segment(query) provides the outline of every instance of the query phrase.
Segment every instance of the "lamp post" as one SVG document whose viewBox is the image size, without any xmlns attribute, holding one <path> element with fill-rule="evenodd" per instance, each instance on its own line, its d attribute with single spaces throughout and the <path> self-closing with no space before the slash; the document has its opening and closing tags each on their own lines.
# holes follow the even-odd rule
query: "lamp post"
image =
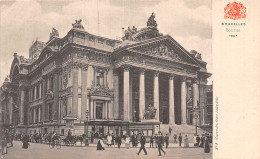
<svg viewBox="0 0 260 159">
<path fill-rule="evenodd" d="M 196 136 L 197 134 L 197 120 L 199 117 L 199 113 L 198 115 L 199 109 L 200 108 L 194 108 L 194 116 L 196 123 L 195 128 L 196 126 Z"/>
<path fill-rule="evenodd" d="M 86 133 L 86 141 L 85 145 L 88 146 L 88 119 L 89 111 L 87 109 L 85 113 L 86 113 L 87 124 Z"/>
</svg>

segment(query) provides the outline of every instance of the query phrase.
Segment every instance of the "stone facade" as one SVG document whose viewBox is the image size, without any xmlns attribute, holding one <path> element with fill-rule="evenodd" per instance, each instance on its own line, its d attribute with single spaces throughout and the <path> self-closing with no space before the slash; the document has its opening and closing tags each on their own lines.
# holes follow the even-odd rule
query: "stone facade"
<svg viewBox="0 0 260 159">
<path fill-rule="evenodd" d="M 147 23 L 147 27 L 140 30 L 136 28 L 125 30 L 125 35 L 122 39 L 123 41 L 115 40 L 93 35 L 84 30 L 80 20 L 76 21 L 71 29 L 65 37 L 60 38 L 57 30 L 53 29 L 49 40 L 45 43 L 36 40 L 30 49 L 30 55 L 28 59 L 15 53 L 9 77 L 2 87 L 5 98 L 1 100 L 2 107 L 10 108 L 4 112 L 9 116 L 3 120 L 13 126 L 17 132 L 40 132 L 45 133 L 53 131 L 63 134 L 72 129 L 74 134 L 86 133 L 86 114 L 89 122 L 88 132 L 94 131 L 113 132 L 128 131 L 127 125 L 146 121 L 151 118 L 155 121 L 165 124 L 194 124 L 194 110 L 198 109 L 197 113 L 200 118 L 199 124 L 204 124 L 204 118 L 201 114 L 204 108 L 202 102 L 204 98 L 203 94 L 208 78 L 211 74 L 207 73 L 206 64 L 201 58 L 201 54 L 194 51 L 188 52 L 170 36 L 161 34 L 157 28 L 157 24 L 152 14 Z"/>
</svg>

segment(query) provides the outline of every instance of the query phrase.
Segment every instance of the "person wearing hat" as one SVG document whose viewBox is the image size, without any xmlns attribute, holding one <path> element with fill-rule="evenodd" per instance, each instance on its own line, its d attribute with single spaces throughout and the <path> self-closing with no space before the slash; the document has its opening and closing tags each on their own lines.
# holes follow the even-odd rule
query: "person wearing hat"
<svg viewBox="0 0 260 159">
<path fill-rule="evenodd" d="M 138 153 L 136 154 L 139 155 L 142 150 L 146 153 L 143 155 L 147 155 L 147 152 L 145 148 L 146 139 L 144 135 L 144 134 L 143 132 L 140 140 L 141 146 Z"/>
<path fill-rule="evenodd" d="M 165 156 L 166 152 L 162 149 L 163 140 L 164 140 L 162 135 L 160 131 L 159 132 L 158 141 L 157 140 L 158 147 L 158 149 L 159 155 L 157 156 L 161 156 L 161 151 L 163 151 Z"/>
</svg>

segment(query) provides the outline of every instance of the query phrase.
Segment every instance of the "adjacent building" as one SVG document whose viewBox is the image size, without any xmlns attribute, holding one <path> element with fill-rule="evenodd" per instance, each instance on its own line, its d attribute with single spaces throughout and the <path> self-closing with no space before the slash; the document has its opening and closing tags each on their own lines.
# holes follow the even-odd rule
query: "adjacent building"
<svg viewBox="0 0 260 159">
<path fill-rule="evenodd" d="M 80 134 L 94 132 L 113 132 L 117 134 L 121 132 L 127 133 L 140 129 L 148 135 L 155 131 L 159 124 L 186 124 L 195 125 L 195 116 L 199 125 L 206 124 L 205 101 L 205 93 L 207 78 L 211 76 L 206 67 L 207 63 L 202 60 L 201 54 L 193 50 L 189 52 L 170 36 L 161 34 L 157 28 L 153 13 L 148 20 L 145 28 L 139 30 L 133 27 L 124 30 L 124 35 L 120 41 L 91 34 L 85 30 L 80 20 L 76 20 L 71 29 L 65 37 L 60 37 L 58 32 L 54 27 L 50 34 L 50 38 L 48 42 L 35 41 L 29 50 L 29 59 L 15 53 L 9 75 L 1 88 L 1 103 L 3 124 L 10 125 L 17 133 L 22 132 L 34 133 L 39 132 L 46 133 L 55 131 L 64 135 L 70 128 L 74 134 Z"/>
</svg>

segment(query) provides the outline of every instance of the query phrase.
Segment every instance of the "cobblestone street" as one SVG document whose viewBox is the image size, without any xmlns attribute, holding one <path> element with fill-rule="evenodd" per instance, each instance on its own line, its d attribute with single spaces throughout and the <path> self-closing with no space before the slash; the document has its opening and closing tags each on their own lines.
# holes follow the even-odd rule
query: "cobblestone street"
<svg viewBox="0 0 260 159">
<path fill-rule="evenodd" d="M 94 159 L 107 159 L 105 158 L 114 159 L 123 159 L 128 158 L 126 159 L 139 158 L 159 158 L 158 154 L 158 150 L 155 148 L 147 148 L 147 157 L 142 151 L 139 156 L 136 154 L 140 148 L 129 148 L 131 149 L 123 148 L 119 149 L 114 147 L 110 148 L 107 148 L 103 151 L 97 151 L 95 147 L 80 147 L 72 146 L 68 147 L 66 146 L 62 146 L 61 149 L 50 149 L 48 145 L 46 144 L 30 143 L 29 149 L 22 149 L 22 143 L 19 141 L 14 141 L 14 147 L 8 148 L 8 154 L 3 156 L 4 159 L 47 159 L 45 158 L 52 159 L 85 159 L 89 158 Z M 167 148 L 169 149 L 164 148 L 166 155 L 162 155 L 161 158 L 185 159 L 212 159 L 212 152 L 208 154 L 204 153 L 203 148 Z M 146 144 L 147 147 L 150 144 Z"/>
</svg>

